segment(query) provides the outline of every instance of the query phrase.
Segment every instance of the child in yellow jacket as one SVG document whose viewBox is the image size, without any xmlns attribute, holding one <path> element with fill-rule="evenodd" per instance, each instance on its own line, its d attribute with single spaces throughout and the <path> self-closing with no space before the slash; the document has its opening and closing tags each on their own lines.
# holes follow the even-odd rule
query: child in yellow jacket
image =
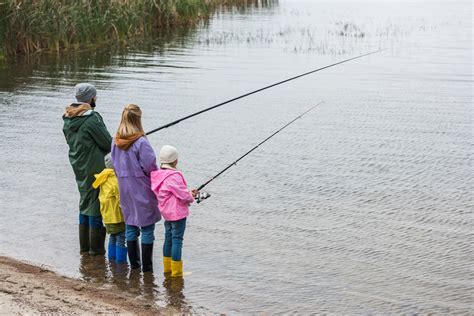
<svg viewBox="0 0 474 316">
<path fill-rule="evenodd" d="M 115 174 L 110 154 L 107 154 L 104 159 L 106 168 L 99 174 L 94 175 L 96 179 L 92 186 L 96 189 L 100 187 L 99 199 L 100 203 L 100 211 L 106 228 L 107 234 L 110 234 L 108 248 L 108 259 L 117 263 L 127 263 L 127 249 L 125 245 L 125 225 L 120 205 L 120 198 L 117 178 Z"/>
</svg>

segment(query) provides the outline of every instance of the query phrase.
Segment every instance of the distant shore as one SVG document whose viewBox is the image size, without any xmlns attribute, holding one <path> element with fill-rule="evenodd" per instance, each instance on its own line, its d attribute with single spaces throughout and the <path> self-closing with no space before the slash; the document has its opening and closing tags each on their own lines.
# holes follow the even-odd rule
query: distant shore
<svg viewBox="0 0 474 316">
<path fill-rule="evenodd" d="M 105 289 L 91 283 L 61 276 L 42 267 L 36 266 L 0 255 L 0 308 L 1 314 L 13 315 L 18 314 L 104 314 L 131 314 L 150 315 L 179 313 L 179 311 L 159 307 L 150 302 L 146 302 L 112 288 Z"/>
<path fill-rule="evenodd" d="M 182 25 L 191 25 L 207 19 L 215 12 L 222 8 L 243 8 L 253 5 L 266 5 L 277 0 L 173 0 L 165 1 L 143 0 L 128 1 L 124 0 L 99 0 L 91 2 L 83 2 L 60 0 L 34 0 L 28 1 L 6 0 L 0 2 L 0 58 L 32 54 L 42 51 L 62 51 L 66 50 L 75 51 L 109 44 L 123 44 L 127 45 L 139 39 L 153 38 L 159 30 Z"/>
</svg>

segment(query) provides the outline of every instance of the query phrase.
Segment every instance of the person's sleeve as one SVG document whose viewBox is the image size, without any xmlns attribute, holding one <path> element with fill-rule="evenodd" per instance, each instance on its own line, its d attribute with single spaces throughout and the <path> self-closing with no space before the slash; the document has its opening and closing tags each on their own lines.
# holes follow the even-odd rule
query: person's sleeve
<svg viewBox="0 0 474 316">
<path fill-rule="evenodd" d="M 156 157 L 152 147 L 148 140 L 145 137 L 145 141 L 140 142 L 138 151 L 139 155 L 138 160 L 142 169 L 147 176 L 150 176 L 151 172 L 157 170 L 158 168 L 156 164 Z"/>
<path fill-rule="evenodd" d="M 91 123 L 88 127 L 88 131 L 90 135 L 95 142 L 104 152 L 109 153 L 111 150 L 112 138 L 105 125 L 99 113 L 95 113 L 93 118 Z"/>
<path fill-rule="evenodd" d="M 194 202 L 194 199 L 192 195 L 184 183 L 182 178 L 179 174 L 175 174 L 170 176 L 167 178 L 167 189 L 177 198 L 181 200 L 186 203 L 190 203 Z"/>
</svg>

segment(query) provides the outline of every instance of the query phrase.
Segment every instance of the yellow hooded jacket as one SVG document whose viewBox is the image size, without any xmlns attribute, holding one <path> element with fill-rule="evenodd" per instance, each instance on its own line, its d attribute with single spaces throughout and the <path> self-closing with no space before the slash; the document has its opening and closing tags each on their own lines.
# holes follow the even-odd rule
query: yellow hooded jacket
<svg viewBox="0 0 474 316">
<path fill-rule="evenodd" d="M 99 186 L 100 188 L 99 198 L 100 204 L 100 210 L 104 224 L 115 224 L 124 222 L 124 221 L 120 205 L 120 198 L 119 193 L 118 182 L 117 178 L 113 169 L 106 168 L 99 174 L 95 175 L 96 180 L 94 181 L 93 186 L 96 190 Z"/>
</svg>

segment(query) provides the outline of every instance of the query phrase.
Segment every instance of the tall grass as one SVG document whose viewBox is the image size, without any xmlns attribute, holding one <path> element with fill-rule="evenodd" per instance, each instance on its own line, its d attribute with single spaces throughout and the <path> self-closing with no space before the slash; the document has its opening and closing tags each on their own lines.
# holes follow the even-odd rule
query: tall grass
<svg viewBox="0 0 474 316">
<path fill-rule="evenodd" d="M 192 24 L 208 17 L 220 6 L 225 5 L 259 3 L 264 0 L 115 0 L 0 0 L 0 50 L 7 56 L 13 56 L 19 54 L 29 54 L 44 50 L 52 50 L 57 51 L 71 49 L 77 49 L 111 42 L 116 43 L 127 43 L 131 41 L 153 35 L 158 29 L 178 25 Z"/>
</svg>

